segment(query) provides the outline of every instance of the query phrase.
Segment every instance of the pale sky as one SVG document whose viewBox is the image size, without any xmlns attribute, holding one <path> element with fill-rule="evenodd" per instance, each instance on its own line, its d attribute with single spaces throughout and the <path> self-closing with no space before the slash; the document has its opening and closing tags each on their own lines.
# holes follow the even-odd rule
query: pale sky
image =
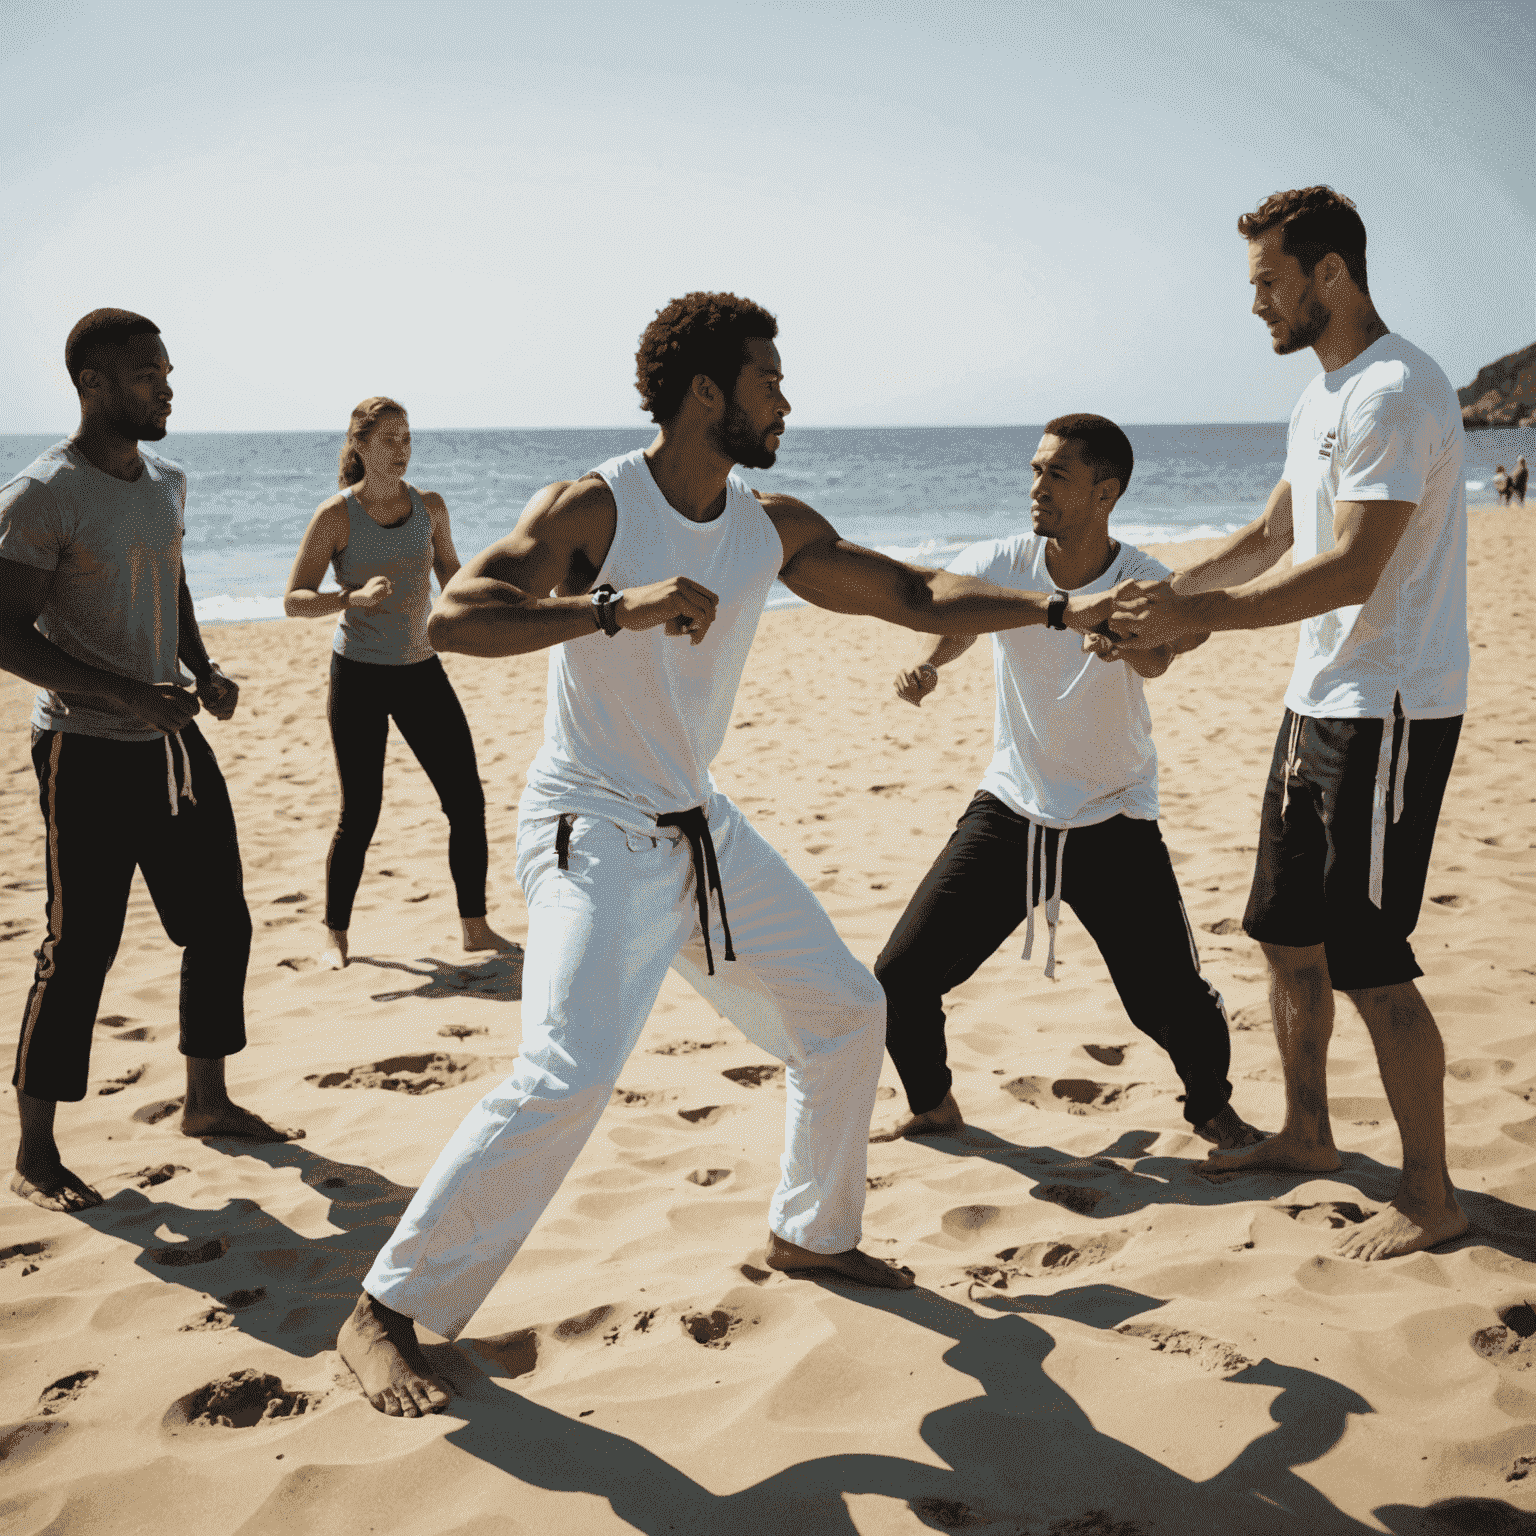
<svg viewBox="0 0 1536 1536">
<path fill-rule="evenodd" d="M 176 431 L 342 428 L 355 401 L 380 392 L 403 399 L 417 428 L 641 425 L 632 358 L 640 330 L 667 299 L 693 288 L 735 289 L 777 313 L 792 425 L 1037 423 L 1061 411 L 1092 408 L 1129 423 L 1284 419 L 1316 363 L 1311 353 L 1278 360 L 1254 317 L 1237 217 L 1275 189 L 1326 181 L 1355 199 L 1368 226 L 1371 291 L 1386 322 L 1436 357 L 1459 387 L 1484 363 L 1536 340 L 1536 180 L 1530 170 L 1528 105 L 1536 78 L 1536 7 L 1523 0 L 1177 0 L 899 3 L 523 4 L 178 0 L 1 0 L 7 69 L 0 109 L 0 432 L 66 432 L 78 415 L 61 357 L 67 330 L 89 308 L 118 304 L 157 321 L 176 367 Z"/>
</svg>

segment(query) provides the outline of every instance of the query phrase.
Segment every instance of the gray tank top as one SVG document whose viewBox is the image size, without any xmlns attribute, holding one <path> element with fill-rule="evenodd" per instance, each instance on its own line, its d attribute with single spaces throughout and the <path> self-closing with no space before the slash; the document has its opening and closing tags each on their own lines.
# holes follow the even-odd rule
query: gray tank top
<svg viewBox="0 0 1536 1536">
<path fill-rule="evenodd" d="M 435 655 L 426 635 L 434 548 L 430 516 L 416 489 L 407 484 L 411 510 L 403 522 L 383 528 L 370 517 L 350 490 L 344 500 L 349 522 L 348 543 L 333 559 L 337 581 L 347 589 L 360 587 L 377 574 L 388 577 L 394 588 L 389 598 L 372 610 L 350 607 L 342 610 L 332 648 L 349 660 L 386 665 L 412 665 Z"/>
</svg>

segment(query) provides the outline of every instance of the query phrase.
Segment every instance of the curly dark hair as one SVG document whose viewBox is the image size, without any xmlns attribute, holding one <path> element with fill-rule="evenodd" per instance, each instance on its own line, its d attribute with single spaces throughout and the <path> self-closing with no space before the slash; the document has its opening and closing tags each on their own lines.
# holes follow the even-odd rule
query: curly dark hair
<svg viewBox="0 0 1536 1536">
<path fill-rule="evenodd" d="M 1121 428 L 1108 418 L 1090 413 L 1072 413 L 1054 419 L 1045 426 L 1044 434 L 1077 442 L 1081 460 L 1091 468 L 1095 484 L 1112 477 L 1118 479 L 1121 496 L 1126 492 L 1134 466 L 1134 453 L 1128 438 Z"/>
<path fill-rule="evenodd" d="M 643 333 L 636 358 L 636 384 L 644 408 L 658 424 L 670 421 L 678 412 L 695 376 L 703 373 L 730 397 L 745 360 L 745 344 L 749 339 L 775 339 L 779 327 L 775 317 L 760 306 L 734 294 L 697 291 L 674 300 L 658 312 Z"/>
<path fill-rule="evenodd" d="M 1368 293 L 1366 253 L 1367 233 L 1353 201 L 1325 184 L 1273 193 L 1254 212 L 1242 215 L 1236 223 L 1239 234 L 1251 241 L 1278 225 L 1282 231 L 1280 246 L 1282 252 L 1296 258 L 1304 274 L 1310 276 L 1319 260 L 1331 251 L 1340 255 L 1349 275 L 1362 293 Z"/>
<path fill-rule="evenodd" d="M 142 315 L 117 308 L 99 308 L 88 313 L 78 321 L 69 334 L 65 346 L 66 368 L 72 383 L 79 389 L 81 372 L 86 368 L 98 368 L 136 335 L 160 335 L 159 327 Z"/>
</svg>

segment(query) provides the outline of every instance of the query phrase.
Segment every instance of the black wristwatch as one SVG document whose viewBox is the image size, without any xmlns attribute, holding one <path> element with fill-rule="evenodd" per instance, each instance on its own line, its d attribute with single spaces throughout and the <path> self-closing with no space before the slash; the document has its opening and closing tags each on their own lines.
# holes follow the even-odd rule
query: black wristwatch
<svg viewBox="0 0 1536 1536">
<path fill-rule="evenodd" d="M 616 591 L 611 584 L 605 583 L 600 585 L 591 592 L 591 599 L 594 622 L 599 630 L 611 638 L 620 633 L 616 613 L 616 604 L 624 594 Z"/>
<path fill-rule="evenodd" d="M 1046 625 L 1053 630 L 1064 631 L 1067 627 L 1064 621 L 1065 612 L 1069 599 L 1068 593 L 1060 589 L 1056 589 L 1048 600 Z"/>
</svg>

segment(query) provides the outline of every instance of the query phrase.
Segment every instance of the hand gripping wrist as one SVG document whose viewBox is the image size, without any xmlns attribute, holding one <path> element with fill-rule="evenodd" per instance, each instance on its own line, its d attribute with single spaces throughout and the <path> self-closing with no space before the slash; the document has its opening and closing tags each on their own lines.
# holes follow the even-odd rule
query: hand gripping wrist
<svg viewBox="0 0 1536 1536">
<path fill-rule="evenodd" d="M 925 661 L 917 665 L 914 669 L 918 674 L 926 676 L 934 683 L 938 681 L 938 669 L 933 663 Z"/>
</svg>

